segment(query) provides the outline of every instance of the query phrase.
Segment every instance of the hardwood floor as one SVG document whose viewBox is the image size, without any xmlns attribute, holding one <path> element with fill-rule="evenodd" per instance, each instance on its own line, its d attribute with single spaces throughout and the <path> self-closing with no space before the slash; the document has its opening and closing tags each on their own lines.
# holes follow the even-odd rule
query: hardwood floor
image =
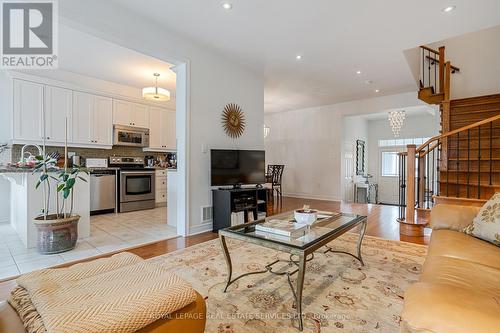
<svg viewBox="0 0 500 333">
<path fill-rule="evenodd" d="M 306 204 L 313 208 L 321 210 L 349 212 L 368 216 L 368 221 L 366 235 L 374 236 L 393 240 L 404 241 L 419 244 L 428 244 L 430 236 L 431 230 L 427 228 L 425 237 L 412 237 L 404 236 L 399 234 L 399 226 L 396 220 L 398 213 L 398 207 L 393 206 L 355 203 L 349 204 L 338 202 L 284 197 L 281 203 L 275 198 L 274 203 L 268 206 L 268 214 L 271 215 L 293 210 L 301 207 Z M 128 251 L 136 254 L 145 259 L 168 253 L 214 239 L 218 237 L 216 233 L 210 232 L 200 234 L 186 237 L 180 237 L 154 243 L 129 250 Z M 12 289 L 15 285 L 15 280 L 0 283 L 0 301 L 6 299 Z"/>
</svg>

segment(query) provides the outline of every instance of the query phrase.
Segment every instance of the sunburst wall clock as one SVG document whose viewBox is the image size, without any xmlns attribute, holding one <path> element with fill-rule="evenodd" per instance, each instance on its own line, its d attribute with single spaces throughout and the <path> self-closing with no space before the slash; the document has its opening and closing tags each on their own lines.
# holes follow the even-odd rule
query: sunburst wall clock
<svg viewBox="0 0 500 333">
<path fill-rule="evenodd" d="M 222 115 L 222 125 L 225 132 L 229 137 L 233 138 L 237 138 L 241 136 L 244 131 L 245 127 L 245 118 L 241 107 L 234 103 L 230 103 L 225 106 Z"/>
</svg>

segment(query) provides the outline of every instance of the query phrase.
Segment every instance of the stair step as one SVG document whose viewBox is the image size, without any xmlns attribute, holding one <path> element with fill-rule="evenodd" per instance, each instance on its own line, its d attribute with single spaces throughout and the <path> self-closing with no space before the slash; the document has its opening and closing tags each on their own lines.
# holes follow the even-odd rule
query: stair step
<svg viewBox="0 0 500 333">
<path fill-rule="evenodd" d="M 471 105 L 456 107 L 452 107 L 450 112 L 450 116 L 456 116 L 458 115 L 463 116 L 477 114 L 489 114 L 492 116 L 500 112 L 500 101 L 499 103 L 495 103 L 480 105 Z M 489 117 L 484 117 L 487 118 Z"/>
<path fill-rule="evenodd" d="M 435 204 L 451 204 L 469 206 L 478 206 L 480 207 L 484 205 L 487 201 L 488 200 L 483 199 L 461 198 L 442 196 L 433 196 Z"/>
<path fill-rule="evenodd" d="M 478 197 L 478 186 L 476 185 L 459 184 L 445 183 L 441 183 L 439 187 L 439 195 L 451 197 L 456 197 L 487 200 L 493 196 L 497 192 L 500 187 L 492 187 L 480 186 L 479 191 L 479 198 Z M 458 187 L 458 192 L 456 191 Z"/>
<path fill-rule="evenodd" d="M 476 185 L 477 187 L 478 173 L 476 172 L 458 171 L 450 170 L 447 172 L 444 170 L 440 176 L 440 182 L 446 182 L 447 177 L 450 182 L 457 183 L 457 175 L 458 177 L 458 183 L 463 184 L 467 184 L 467 181 L 471 185 Z M 491 175 L 489 172 L 481 172 L 479 175 L 482 183 L 489 184 L 490 176 L 491 178 L 492 185 L 496 185 L 500 186 L 500 171 L 494 172 L 492 171 Z M 469 180 L 467 180 L 467 176 L 469 176 Z"/>
<path fill-rule="evenodd" d="M 452 107 L 462 106 L 473 105 L 480 105 L 492 103 L 500 102 L 500 94 L 494 94 L 490 95 L 487 95 L 474 97 L 459 99 L 455 99 L 450 101 L 451 108 Z"/>
<path fill-rule="evenodd" d="M 457 171 L 456 167 L 456 163 L 450 163 L 448 167 L 448 171 L 451 172 L 467 172 L 467 163 L 459 162 L 459 167 Z M 490 168 L 489 163 L 482 163 L 481 166 L 480 173 L 488 173 L 490 172 Z M 469 172 L 476 174 L 477 174 L 478 170 L 477 167 L 477 163 L 473 164 L 474 163 L 470 163 L 469 168 Z M 492 166 L 492 173 L 500 173 L 500 168 L 493 168 L 493 164 Z M 445 170 L 441 170 L 439 171 L 446 172 Z"/>
<path fill-rule="evenodd" d="M 496 116 L 500 114 L 500 109 L 499 111 L 491 112 L 473 112 L 475 113 L 470 112 L 466 114 L 451 114 L 450 117 L 450 122 L 454 123 L 457 122 L 464 121 L 469 121 L 473 123 Z M 485 127 L 489 126 L 489 124 L 485 124 L 480 127 Z M 497 120 L 492 122 L 495 123 L 493 124 L 500 122 Z"/>
<path fill-rule="evenodd" d="M 489 134 L 489 130 L 485 130 L 481 129 L 481 145 L 483 142 L 488 143 L 490 138 Z M 471 129 L 470 137 L 471 143 L 472 145 L 473 139 L 476 143 L 478 140 L 477 130 L 473 131 Z M 467 141 L 468 137 L 467 132 L 462 132 L 459 136 L 459 141 Z M 457 141 L 457 139 L 456 134 L 455 136 L 450 136 L 447 141 L 451 144 L 452 144 Z M 496 140 L 500 139 L 500 133 L 497 133 L 495 131 L 491 137 L 493 140 L 498 139 Z M 500 142 L 500 140 L 496 142 L 496 143 Z"/>
<path fill-rule="evenodd" d="M 491 158 L 486 159 L 482 157 L 481 158 L 480 160 L 476 159 L 470 159 L 471 162 L 479 162 L 477 161 L 483 162 L 496 161 L 500 161 L 500 158 L 498 157 L 494 157 L 490 159 Z M 459 161 L 466 161 L 470 160 L 466 157 L 462 157 L 458 158 Z M 456 161 L 457 159 L 456 157 L 449 157 L 448 160 L 452 161 Z"/>
<path fill-rule="evenodd" d="M 418 98 L 424 101 L 429 104 L 440 104 L 444 99 L 444 93 L 434 93 L 434 88 L 432 87 L 424 87 L 419 90 L 418 94 Z"/>
<path fill-rule="evenodd" d="M 478 185 L 477 180 L 476 182 L 472 181 L 468 184 L 466 183 L 468 182 L 452 180 L 450 176 L 450 179 L 447 181 L 442 179 L 437 182 L 442 184 L 441 185 L 449 184 L 450 185 L 461 185 L 466 186 L 468 185 L 472 187 L 474 186 L 477 187 Z M 486 188 L 500 189 L 500 184 L 489 184 L 489 182 L 486 182 L 482 181 L 479 185 Z"/>
</svg>

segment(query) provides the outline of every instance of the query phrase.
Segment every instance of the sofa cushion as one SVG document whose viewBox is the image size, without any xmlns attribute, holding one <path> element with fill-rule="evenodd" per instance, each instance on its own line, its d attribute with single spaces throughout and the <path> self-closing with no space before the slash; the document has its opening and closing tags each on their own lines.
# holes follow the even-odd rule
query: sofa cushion
<svg viewBox="0 0 500 333">
<path fill-rule="evenodd" d="M 490 242 L 500 247 L 500 193 L 495 193 L 492 198 L 487 201 L 469 226 L 464 229 L 466 233 Z"/>
<path fill-rule="evenodd" d="M 421 282 L 432 283 L 443 285 L 449 285 L 466 290 L 469 289 L 471 293 L 484 293 L 490 296 L 496 296 L 500 302 L 500 269 L 461 259 L 442 256 L 431 256 L 426 259 L 420 279 Z M 500 310 L 500 303 L 497 309 Z"/>
<path fill-rule="evenodd" d="M 434 282 L 419 282 L 412 285 L 405 293 L 405 301 L 402 319 L 407 330 L 413 332 L 445 332 L 462 333 L 479 332 L 483 333 L 496 332 L 500 326 L 500 295 L 494 295 L 468 288 L 461 288 L 451 284 L 442 284 Z"/>
<path fill-rule="evenodd" d="M 500 269 L 500 248 L 482 240 L 469 236 L 463 233 L 449 230 L 434 230 L 431 236 L 431 240 L 428 251 L 428 256 L 427 260 L 432 256 L 444 256 L 462 259 L 465 260 Z"/>
</svg>

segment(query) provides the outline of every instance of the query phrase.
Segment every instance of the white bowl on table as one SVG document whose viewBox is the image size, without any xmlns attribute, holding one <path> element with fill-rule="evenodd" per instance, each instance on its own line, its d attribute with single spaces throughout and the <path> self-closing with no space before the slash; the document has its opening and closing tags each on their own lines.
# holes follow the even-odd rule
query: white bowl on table
<svg viewBox="0 0 500 333">
<path fill-rule="evenodd" d="M 294 217 L 297 223 L 304 224 L 310 226 L 314 223 L 315 223 L 317 219 L 317 215 L 318 211 L 313 209 L 299 209 L 294 211 Z"/>
</svg>

